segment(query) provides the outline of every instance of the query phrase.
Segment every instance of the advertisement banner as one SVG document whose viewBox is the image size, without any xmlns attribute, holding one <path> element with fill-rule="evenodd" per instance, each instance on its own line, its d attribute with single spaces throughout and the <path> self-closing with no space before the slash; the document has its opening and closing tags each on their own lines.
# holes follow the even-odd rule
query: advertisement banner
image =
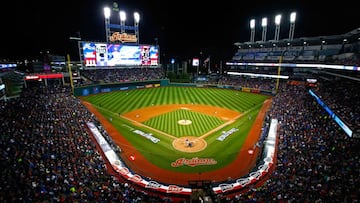
<svg viewBox="0 0 360 203">
<path fill-rule="evenodd" d="M 250 88 L 248 88 L 242 87 L 242 91 L 245 92 L 250 92 L 251 91 Z"/>
</svg>

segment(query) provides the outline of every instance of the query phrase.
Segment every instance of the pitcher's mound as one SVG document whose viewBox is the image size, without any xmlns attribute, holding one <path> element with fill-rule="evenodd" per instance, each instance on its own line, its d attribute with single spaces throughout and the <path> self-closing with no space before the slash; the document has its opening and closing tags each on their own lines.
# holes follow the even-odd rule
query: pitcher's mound
<svg viewBox="0 0 360 203">
<path fill-rule="evenodd" d="M 207 144 L 205 140 L 201 138 L 192 136 L 185 136 L 174 140 L 172 144 L 174 148 L 180 151 L 187 152 L 198 152 L 203 150 L 206 148 Z"/>
</svg>

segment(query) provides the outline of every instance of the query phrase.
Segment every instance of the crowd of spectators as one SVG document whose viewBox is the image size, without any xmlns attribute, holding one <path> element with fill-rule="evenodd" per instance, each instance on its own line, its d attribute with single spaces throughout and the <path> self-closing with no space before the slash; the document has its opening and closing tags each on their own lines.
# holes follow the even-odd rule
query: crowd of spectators
<svg viewBox="0 0 360 203">
<path fill-rule="evenodd" d="M 135 68 L 126 68 L 104 69 L 90 69 L 82 70 L 80 73 L 81 76 L 87 78 L 89 82 L 87 83 L 110 83 L 131 82 L 142 81 L 163 79 L 165 76 L 165 74 L 162 68 L 137 68 L 133 67 Z"/>
<path fill-rule="evenodd" d="M 247 76 L 241 77 L 237 76 L 235 77 L 227 76 L 223 76 L 219 79 L 218 84 L 221 85 L 229 85 L 237 87 L 247 88 L 251 88 L 270 91 L 272 92 L 277 90 L 276 89 L 277 79 L 263 78 L 257 78 L 245 77 Z M 281 83 L 285 83 L 284 82 L 281 78 L 280 81 Z"/>
<path fill-rule="evenodd" d="M 360 198 L 360 190 L 358 186 L 360 183 L 360 164 L 359 139 L 347 136 L 342 130 L 317 103 L 313 97 L 309 95 L 305 86 L 301 85 L 299 86 L 290 85 L 282 89 L 273 99 L 273 104 L 268 116 L 279 120 L 278 143 L 276 169 L 268 180 L 261 187 L 255 188 L 250 187 L 247 193 L 238 194 L 232 198 L 223 198 L 224 202 L 314 202 L 318 203 L 327 202 L 358 202 Z"/>
<path fill-rule="evenodd" d="M 356 128 L 360 129 L 360 91 L 358 91 L 358 87 L 360 84 L 360 82 L 352 80 L 341 78 L 337 78 L 337 80 L 333 80 L 329 81 L 327 80 L 323 80 L 319 81 L 318 87 L 314 90 L 316 93 L 328 107 L 348 125 L 352 129 Z"/>
</svg>

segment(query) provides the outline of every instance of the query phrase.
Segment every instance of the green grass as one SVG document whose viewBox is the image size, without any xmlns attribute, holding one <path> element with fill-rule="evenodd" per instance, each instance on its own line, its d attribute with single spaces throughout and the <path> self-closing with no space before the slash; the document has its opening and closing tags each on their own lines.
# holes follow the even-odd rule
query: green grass
<svg viewBox="0 0 360 203">
<path fill-rule="evenodd" d="M 211 116 L 204 114 L 187 110 L 180 109 L 175 111 L 164 114 L 153 118 L 143 123 L 151 127 L 162 131 L 177 137 L 186 136 L 200 136 L 213 129 L 224 123 L 224 121 L 215 116 Z M 178 122 L 180 120 L 188 120 L 193 123 L 190 125 L 179 125 Z"/>
<path fill-rule="evenodd" d="M 262 104 L 269 96 L 254 94 L 227 89 L 180 87 L 160 87 L 155 88 L 113 92 L 104 94 L 91 95 L 83 98 L 85 100 L 95 105 L 100 112 L 107 118 L 112 118 L 112 122 L 115 128 L 135 147 L 150 161 L 154 164 L 165 169 L 180 172 L 190 172 L 195 173 L 216 170 L 225 166 L 232 162 L 236 157 L 240 150 L 255 119 L 248 119 L 249 117 L 255 118 L 261 108 Z M 245 114 L 232 124 L 228 125 L 205 138 L 208 145 L 206 149 L 202 151 L 194 153 L 186 153 L 173 149 L 172 144 L 173 139 L 158 132 L 141 126 L 135 126 L 129 121 L 118 116 L 136 109 L 157 105 L 164 105 L 166 104 L 195 104 L 208 105 L 225 108 Z M 199 136 L 221 125 L 224 121 L 216 117 L 196 112 L 185 110 L 178 110 L 154 117 L 143 123 L 148 126 L 174 136 L 179 137 L 186 135 Z M 217 161 L 217 165 L 208 165 L 192 167 L 188 166 L 172 167 L 171 163 L 182 157 L 190 159 L 195 157 L 202 158 L 212 158 Z M 134 128 L 150 134 L 161 140 L 155 143 L 133 132 Z M 217 139 L 223 131 L 227 131 L 234 127 L 240 130 L 230 135 L 223 141 L 218 141 Z M 177 125 L 177 120 L 186 118 L 190 120 L 194 123 L 188 126 L 183 126 Z"/>
</svg>

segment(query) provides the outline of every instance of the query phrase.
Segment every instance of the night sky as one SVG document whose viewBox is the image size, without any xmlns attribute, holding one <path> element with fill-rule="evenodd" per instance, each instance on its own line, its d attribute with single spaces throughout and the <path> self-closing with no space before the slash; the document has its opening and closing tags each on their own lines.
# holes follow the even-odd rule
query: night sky
<svg viewBox="0 0 360 203">
<path fill-rule="evenodd" d="M 19 0 L 2 3 L 1 24 L 2 48 L 0 52 L 0 58 L 20 59 L 27 58 L 36 58 L 41 51 L 47 51 L 55 55 L 69 55 L 76 57 L 78 53 L 77 44 L 69 39 L 70 36 L 75 36 L 79 33 L 83 40 L 105 42 L 105 27 L 103 10 L 104 6 L 112 6 L 114 1 L 118 4 L 119 8 L 127 12 L 127 18 L 126 25 L 133 26 L 132 12 L 139 11 L 141 19 L 139 27 L 141 44 L 155 44 L 157 39 L 160 49 L 160 58 L 172 58 L 189 59 L 193 57 L 211 57 L 218 60 L 229 60 L 236 51 L 235 42 L 245 42 L 250 40 L 250 30 L 249 25 L 250 19 L 255 18 L 257 22 L 256 28 L 255 41 L 261 40 L 261 29 L 260 22 L 263 17 L 268 17 L 268 26 L 267 39 L 274 39 L 274 19 L 276 14 L 282 14 L 282 19 L 279 39 L 288 38 L 289 26 L 289 16 L 292 11 L 297 12 L 294 38 L 342 34 L 360 27 L 360 11 L 354 1 L 347 0 L 337 1 L 265 1 L 253 0 L 248 2 L 242 1 L 174 1 L 130 0 L 120 1 L 86 0 L 42 1 L 29 1 Z M 112 13 L 113 17 L 111 23 L 119 23 L 118 13 Z"/>
</svg>

